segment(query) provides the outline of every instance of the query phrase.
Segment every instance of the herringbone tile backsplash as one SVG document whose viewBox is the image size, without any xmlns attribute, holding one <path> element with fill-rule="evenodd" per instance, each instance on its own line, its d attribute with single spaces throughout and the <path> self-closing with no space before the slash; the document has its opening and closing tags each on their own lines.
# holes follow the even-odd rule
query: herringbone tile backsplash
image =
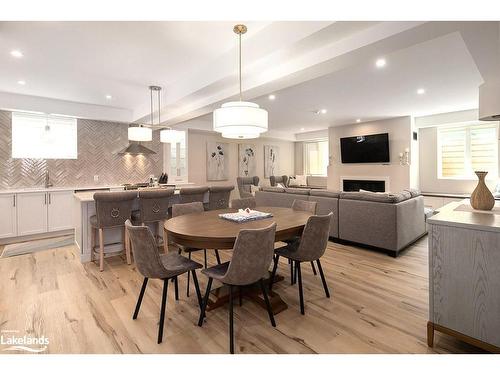
<svg viewBox="0 0 500 375">
<path fill-rule="evenodd" d="M 78 159 L 74 160 L 54 159 L 11 159 L 11 112 L 0 111 L 0 189 L 43 186 L 45 170 L 49 170 L 51 181 L 55 186 L 93 186 L 116 185 L 127 183 L 146 182 L 151 174 L 158 176 L 162 171 L 162 148 L 159 139 L 159 131 L 153 132 L 153 141 L 144 145 L 150 148 L 157 154 L 145 156 L 117 155 L 128 144 L 126 124 L 78 119 Z M 99 181 L 94 183 L 94 175 L 99 175 Z"/>
</svg>

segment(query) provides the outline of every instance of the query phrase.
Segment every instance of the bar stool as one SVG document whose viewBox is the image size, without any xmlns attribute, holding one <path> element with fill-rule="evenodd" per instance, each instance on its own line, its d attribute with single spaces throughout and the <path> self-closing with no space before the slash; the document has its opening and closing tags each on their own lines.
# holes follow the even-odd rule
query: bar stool
<svg viewBox="0 0 500 375">
<path fill-rule="evenodd" d="M 96 246 L 96 231 L 98 231 L 99 241 L 99 265 L 101 273 L 104 268 L 104 230 L 106 229 L 123 227 L 123 241 L 127 260 L 127 264 L 131 264 L 130 246 L 127 232 L 125 229 L 125 224 L 126 220 L 130 219 L 133 205 L 137 197 L 137 192 L 133 191 L 129 192 L 98 192 L 94 194 L 94 199 L 96 206 L 96 215 L 90 216 L 91 234 L 91 261 L 94 261 L 94 254 Z"/>
<path fill-rule="evenodd" d="M 168 211 L 171 199 L 174 193 L 174 189 L 172 186 L 171 188 L 150 190 L 139 190 L 138 197 L 139 195 L 139 210 L 132 212 L 132 222 L 136 225 L 140 224 L 143 226 L 148 223 L 156 223 L 154 234 L 156 241 L 159 237 L 158 232 L 158 224 L 169 218 L 169 213 Z"/>
<path fill-rule="evenodd" d="M 209 197 L 208 210 L 224 209 L 229 207 L 229 199 L 231 192 L 235 188 L 233 184 L 229 186 L 213 186 L 209 187 Z"/>
<path fill-rule="evenodd" d="M 203 203 L 205 193 L 209 190 L 208 186 L 202 186 L 200 187 L 185 187 L 180 189 L 179 194 L 180 203 L 184 203 L 201 202 Z"/>
</svg>

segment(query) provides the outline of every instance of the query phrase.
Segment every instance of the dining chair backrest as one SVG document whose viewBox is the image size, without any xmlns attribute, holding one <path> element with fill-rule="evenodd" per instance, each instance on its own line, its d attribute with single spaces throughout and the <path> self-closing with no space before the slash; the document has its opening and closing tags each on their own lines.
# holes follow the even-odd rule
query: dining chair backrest
<svg viewBox="0 0 500 375">
<path fill-rule="evenodd" d="M 153 234 L 147 226 L 136 226 L 132 225 L 130 220 L 126 220 L 125 224 L 130 240 L 136 266 L 139 272 L 145 277 L 163 279 L 169 277 L 169 273 L 165 268 L 161 261 Z"/>
<path fill-rule="evenodd" d="M 170 200 L 174 193 L 174 187 L 170 188 L 153 190 L 139 190 L 139 205 L 141 222 L 145 223 L 148 222 L 155 222 L 167 219 L 168 217 L 168 211 Z"/>
<path fill-rule="evenodd" d="M 308 212 L 314 215 L 316 214 L 317 204 L 318 203 L 313 201 L 297 200 L 297 199 L 293 201 L 292 206 L 291 208 L 296 211 L 301 211 Z"/>
<path fill-rule="evenodd" d="M 231 202 L 231 208 L 236 209 L 255 208 L 256 206 L 256 201 L 254 197 L 249 197 L 247 198 L 233 199 Z"/>
<path fill-rule="evenodd" d="M 259 178 L 258 176 L 255 176 L 251 177 L 237 177 L 237 184 L 239 192 L 241 198 L 251 197 L 252 196 L 251 185 L 258 186 L 259 182 Z"/>
<path fill-rule="evenodd" d="M 263 229 L 244 229 L 240 230 L 234 245 L 232 256 L 229 266 L 226 273 L 220 281 L 226 284 L 233 285 L 247 285 L 252 284 L 263 278 L 268 271 L 273 258 L 276 226 L 275 222 Z"/>
<path fill-rule="evenodd" d="M 316 215 L 310 216 L 304 228 L 297 250 L 294 255 L 299 261 L 313 261 L 319 259 L 324 253 L 326 249 L 328 241 L 331 221 L 333 214 L 331 211 L 328 215 Z"/>
<path fill-rule="evenodd" d="M 230 195 L 232 190 L 234 190 L 234 184 L 229 186 L 213 186 L 209 187 L 209 198 L 208 209 L 210 210 L 223 209 L 229 207 L 229 201 Z"/>
<path fill-rule="evenodd" d="M 280 176 L 270 176 L 270 185 L 274 187 L 275 186 L 279 183 L 281 183 L 284 187 L 288 187 L 288 176 L 284 175 Z"/>
<path fill-rule="evenodd" d="M 106 228 L 124 226 L 126 220 L 131 218 L 131 214 L 134 203 L 137 198 L 137 192 L 133 191 L 121 191 L 119 192 L 97 192 L 93 195 L 96 207 L 96 216 L 98 228 Z"/>
<path fill-rule="evenodd" d="M 185 187 L 180 189 L 179 195 L 180 199 L 180 203 L 203 202 L 204 200 L 205 193 L 209 190 L 208 186 L 201 186 L 199 187 Z"/>
<path fill-rule="evenodd" d="M 172 208 L 172 217 L 176 217 L 188 214 L 195 213 L 199 213 L 204 212 L 204 208 L 203 203 L 199 202 L 190 202 L 192 203 L 177 204 L 173 205 Z"/>
</svg>

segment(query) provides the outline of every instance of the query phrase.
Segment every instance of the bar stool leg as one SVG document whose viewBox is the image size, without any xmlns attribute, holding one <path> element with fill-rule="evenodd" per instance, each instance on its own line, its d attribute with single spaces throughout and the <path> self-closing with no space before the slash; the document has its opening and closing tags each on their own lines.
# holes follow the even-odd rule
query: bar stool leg
<svg viewBox="0 0 500 375">
<path fill-rule="evenodd" d="M 91 227 L 91 244 L 90 249 L 91 247 L 90 261 L 93 262 L 94 260 L 94 254 L 96 243 L 96 229 L 93 227 Z"/>
<path fill-rule="evenodd" d="M 100 271 L 102 272 L 104 268 L 104 242 L 103 229 L 101 228 L 99 228 L 99 237 L 100 255 Z"/>
</svg>

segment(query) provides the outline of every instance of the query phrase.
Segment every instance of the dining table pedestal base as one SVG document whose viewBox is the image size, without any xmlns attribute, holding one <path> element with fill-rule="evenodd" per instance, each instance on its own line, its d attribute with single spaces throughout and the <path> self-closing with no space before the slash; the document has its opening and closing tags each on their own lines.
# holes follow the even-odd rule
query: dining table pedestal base
<svg viewBox="0 0 500 375">
<path fill-rule="evenodd" d="M 256 283 L 251 285 L 240 287 L 242 288 L 235 287 L 233 290 L 233 298 L 238 299 L 240 298 L 240 291 L 243 299 L 248 299 L 256 303 L 264 309 L 266 309 L 265 301 L 261 291 L 259 283 Z M 229 286 L 224 285 L 213 289 L 210 294 L 207 306 L 207 311 L 210 311 L 222 306 L 229 302 Z M 287 309 L 288 305 L 283 300 L 280 295 L 267 289 L 268 295 L 273 313 L 275 315 Z M 284 277 L 280 275 L 276 275 L 273 284 L 284 280 Z M 268 277 L 264 278 L 264 282 L 267 288 L 270 278 L 270 272 Z"/>
</svg>

